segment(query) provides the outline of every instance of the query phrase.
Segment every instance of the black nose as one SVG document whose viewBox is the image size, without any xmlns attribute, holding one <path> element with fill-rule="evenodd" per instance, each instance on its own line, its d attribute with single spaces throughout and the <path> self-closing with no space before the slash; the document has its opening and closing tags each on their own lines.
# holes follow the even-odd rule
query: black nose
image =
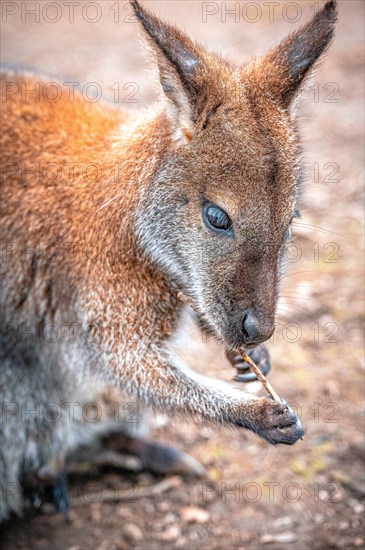
<svg viewBox="0 0 365 550">
<path fill-rule="evenodd" d="M 245 339 L 245 343 L 248 345 L 256 345 L 267 340 L 273 334 L 273 329 L 271 323 L 264 319 L 259 317 L 253 310 L 249 309 L 244 312 L 242 320 L 242 333 Z"/>
</svg>

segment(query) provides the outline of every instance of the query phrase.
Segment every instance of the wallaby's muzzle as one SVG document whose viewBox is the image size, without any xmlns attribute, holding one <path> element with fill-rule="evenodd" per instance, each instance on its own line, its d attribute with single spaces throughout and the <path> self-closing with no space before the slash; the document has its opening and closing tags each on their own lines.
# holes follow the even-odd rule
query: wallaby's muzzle
<svg viewBox="0 0 365 550">
<path fill-rule="evenodd" d="M 234 315 L 227 314 L 226 321 L 224 319 L 224 313 L 220 318 L 220 322 L 214 324 L 215 331 L 229 347 L 236 348 L 240 347 L 250 349 L 270 339 L 275 329 L 275 318 L 274 314 L 265 313 L 261 310 L 251 307 L 246 309 L 241 309 L 239 313 Z"/>
<path fill-rule="evenodd" d="M 265 316 L 261 315 L 256 311 L 252 309 L 247 309 L 242 316 L 241 329 L 242 334 L 245 340 L 245 346 L 255 346 L 267 340 L 272 336 L 275 327 L 273 325 Z"/>
</svg>

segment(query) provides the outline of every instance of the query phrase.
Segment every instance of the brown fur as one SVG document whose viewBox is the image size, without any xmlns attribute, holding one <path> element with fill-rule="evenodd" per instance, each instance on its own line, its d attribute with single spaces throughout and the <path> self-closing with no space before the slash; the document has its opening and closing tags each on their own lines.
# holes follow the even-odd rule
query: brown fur
<svg viewBox="0 0 365 550">
<path fill-rule="evenodd" d="M 280 256 L 295 209 L 300 175 L 297 140 L 291 105 L 303 80 L 332 38 L 336 16 L 335 2 L 330 2 L 307 24 L 258 61 L 239 69 L 191 42 L 185 34 L 164 23 L 133 1 L 133 6 L 157 63 L 164 97 L 159 106 L 134 120 L 132 115 L 106 105 L 87 104 L 78 95 L 72 104 L 65 88 L 59 101 L 52 103 L 41 97 L 47 82 L 29 74 L 5 73 L 2 78 L 2 234 L 4 243 L 2 315 L 5 371 L 8 379 L 33 376 L 31 365 L 37 364 L 34 377 L 44 376 L 43 400 L 52 398 L 47 391 L 50 371 L 60 384 L 59 399 L 79 394 L 87 379 L 114 383 L 123 393 L 164 411 L 178 411 L 251 429 L 272 443 L 293 443 L 304 433 L 294 413 L 264 399 L 259 400 L 195 376 L 171 356 L 171 345 L 183 307 L 175 298 L 178 288 L 189 294 L 204 313 L 210 330 L 229 348 L 246 344 L 241 332 L 242 312 L 252 309 L 259 322 L 260 342 L 270 337 L 274 329 Z M 203 197 L 223 208 L 231 216 L 235 237 L 217 236 L 204 225 L 201 210 Z M 64 330 L 71 322 L 77 325 L 77 336 L 48 342 L 43 332 L 52 322 Z M 99 177 L 85 176 L 85 166 L 93 162 L 99 166 Z M 39 97 L 25 96 L 21 89 L 30 89 L 40 81 Z M 31 467 L 38 468 L 50 453 L 39 452 Z M 26 339 L 21 328 L 38 330 L 38 334 Z M 97 253 L 90 258 L 90 247 Z"/>
</svg>

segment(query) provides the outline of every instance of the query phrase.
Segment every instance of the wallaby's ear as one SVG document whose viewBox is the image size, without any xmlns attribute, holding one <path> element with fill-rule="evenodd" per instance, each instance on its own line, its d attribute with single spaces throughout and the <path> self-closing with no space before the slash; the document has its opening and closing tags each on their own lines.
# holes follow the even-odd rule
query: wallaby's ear
<svg viewBox="0 0 365 550">
<path fill-rule="evenodd" d="M 173 105 L 180 124 L 187 126 L 195 121 L 197 117 L 197 105 L 200 95 L 201 85 L 199 85 L 199 77 L 202 61 L 200 49 L 182 32 L 176 28 L 164 22 L 140 5 L 137 0 L 130 0 L 136 16 L 143 28 L 149 44 L 156 57 L 162 89 Z"/>
<path fill-rule="evenodd" d="M 253 73 L 255 77 L 273 98 L 286 108 L 291 104 L 303 81 L 314 65 L 330 44 L 334 34 L 338 11 L 336 0 L 329 0 L 317 14 L 303 26 L 286 38 L 254 65 Z"/>
</svg>

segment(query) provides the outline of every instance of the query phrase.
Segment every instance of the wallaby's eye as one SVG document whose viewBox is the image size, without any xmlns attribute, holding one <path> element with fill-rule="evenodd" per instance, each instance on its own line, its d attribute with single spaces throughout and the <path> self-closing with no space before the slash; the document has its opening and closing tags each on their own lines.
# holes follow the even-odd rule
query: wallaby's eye
<svg viewBox="0 0 365 550">
<path fill-rule="evenodd" d="M 232 226 L 231 220 L 227 213 L 219 207 L 211 203 L 206 203 L 203 208 L 203 219 L 208 228 L 217 230 L 221 231 L 225 231 L 230 230 Z"/>
</svg>

